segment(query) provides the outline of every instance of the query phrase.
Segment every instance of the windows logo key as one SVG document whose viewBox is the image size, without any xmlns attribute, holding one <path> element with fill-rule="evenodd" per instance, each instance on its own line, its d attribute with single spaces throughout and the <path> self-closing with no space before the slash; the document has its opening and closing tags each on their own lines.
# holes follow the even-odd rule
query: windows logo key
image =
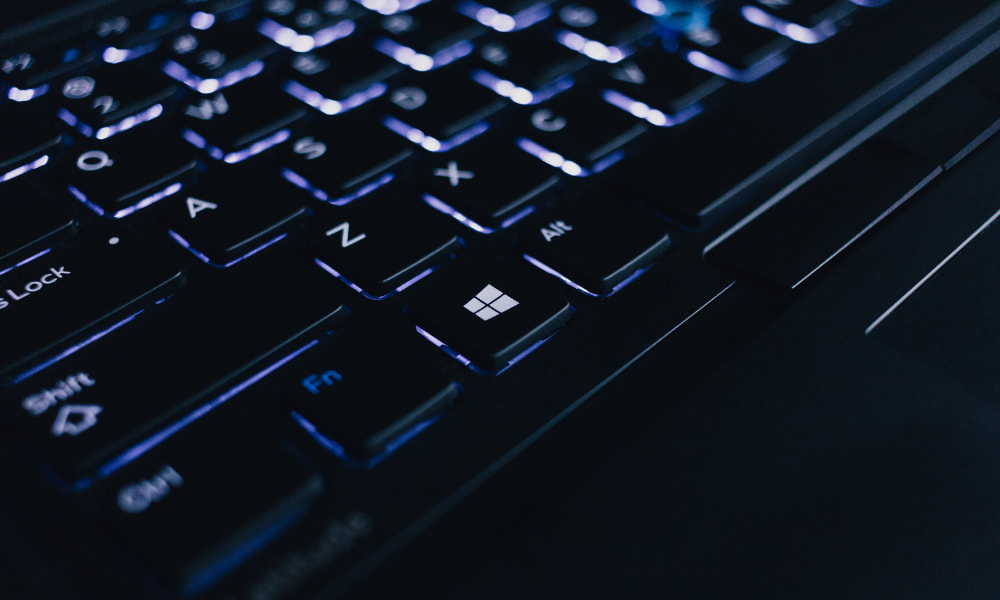
<svg viewBox="0 0 1000 600">
<path fill-rule="evenodd" d="M 491 285 L 487 285 L 472 299 L 463 306 L 485 322 L 517 306 L 519 302 L 505 294 L 495 287 Z"/>
</svg>

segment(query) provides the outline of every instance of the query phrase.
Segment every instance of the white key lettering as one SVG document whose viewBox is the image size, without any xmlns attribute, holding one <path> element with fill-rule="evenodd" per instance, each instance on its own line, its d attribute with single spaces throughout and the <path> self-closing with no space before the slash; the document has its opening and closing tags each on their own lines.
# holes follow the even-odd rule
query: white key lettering
<svg viewBox="0 0 1000 600">
<path fill-rule="evenodd" d="M 181 487 L 184 481 L 182 476 L 170 465 L 164 465 L 158 473 L 149 479 L 125 486 L 119 492 L 117 496 L 117 504 L 120 510 L 129 514 L 138 514 L 147 510 L 153 503 L 161 501 L 174 489 Z"/>
</svg>

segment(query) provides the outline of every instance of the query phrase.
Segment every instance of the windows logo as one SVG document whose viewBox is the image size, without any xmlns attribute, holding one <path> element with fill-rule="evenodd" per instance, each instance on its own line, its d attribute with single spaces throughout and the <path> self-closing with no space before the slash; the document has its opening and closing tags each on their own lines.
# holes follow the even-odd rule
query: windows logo
<svg viewBox="0 0 1000 600">
<path fill-rule="evenodd" d="M 519 304 L 518 301 L 503 293 L 492 285 L 487 285 L 472 299 L 463 306 L 485 322 L 513 308 Z"/>
</svg>

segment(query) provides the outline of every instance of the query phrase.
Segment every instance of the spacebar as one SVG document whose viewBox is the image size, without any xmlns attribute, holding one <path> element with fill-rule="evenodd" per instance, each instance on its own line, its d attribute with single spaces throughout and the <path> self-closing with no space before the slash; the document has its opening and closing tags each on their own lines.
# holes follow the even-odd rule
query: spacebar
<svg viewBox="0 0 1000 600">
<path fill-rule="evenodd" d="M 106 476 L 254 383 L 323 335 L 348 312 L 324 291 L 297 274 L 276 268 L 247 275 L 220 274 L 224 281 L 191 280 L 184 295 L 153 310 L 143 318 L 72 355 L 15 388 L 12 418 L 45 463 L 66 482 L 79 482 L 94 476 Z M 272 294 L 261 294 L 262 289 L 280 291 Z"/>
</svg>

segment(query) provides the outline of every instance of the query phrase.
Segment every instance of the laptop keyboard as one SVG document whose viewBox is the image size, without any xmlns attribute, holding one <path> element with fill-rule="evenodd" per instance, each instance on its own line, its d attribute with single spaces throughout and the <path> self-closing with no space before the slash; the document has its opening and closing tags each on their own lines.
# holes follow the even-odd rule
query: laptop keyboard
<svg viewBox="0 0 1000 600">
<path fill-rule="evenodd" d="M 739 112 L 774 90 L 758 85 L 851 31 L 868 36 L 884 8 L 865 0 L 764 1 L 733 5 L 657 0 L 507 1 L 195 0 L 145 3 L 95 18 L 82 32 L 12 53 L 0 61 L 4 100 L 0 105 L 0 193 L 8 216 L 0 220 L 0 318 L 6 341 L 0 350 L 4 421 L 48 500 L 91 516 L 111 552 L 134 556 L 137 576 L 165 595 L 197 595 L 213 589 L 268 550 L 325 529 L 340 546 L 312 546 L 302 577 L 345 554 L 364 551 L 375 518 L 359 509 L 372 477 L 398 478 L 409 451 L 433 474 L 433 456 L 461 462 L 462 447 L 447 446 L 471 419 L 505 425 L 518 388 L 557 387 L 566 373 L 592 369 L 592 376 L 566 386 L 566 395 L 540 401 L 520 430 L 498 435 L 497 447 L 507 449 L 632 357 L 664 323 L 677 323 L 725 289 L 731 279 L 700 265 L 699 233 L 737 215 L 858 127 L 845 123 L 809 152 L 780 154 L 868 91 L 872 78 L 841 79 L 809 107 L 779 120 L 766 140 L 746 136 L 755 117 Z M 852 222 L 818 248 L 795 236 L 769 246 L 800 215 L 775 213 L 762 225 L 736 233 L 708 255 L 733 273 L 779 262 L 778 284 L 792 287 L 859 230 Z M 868 156 L 869 145 L 841 165 L 869 188 L 890 173 L 898 185 L 884 187 L 884 202 L 856 210 L 873 218 L 997 120 L 996 104 L 968 90 L 956 94 L 972 116 L 954 123 L 964 140 L 946 156 L 915 160 L 903 149 Z M 626 292 L 663 275 L 672 282 L 659 323 L 646 318 L 662 301 Z M 377 527 L 401 532 L 415 517 L 403 510 Z M 458 482 L 484 467 L 472 460 L 453 469 Z M 440 501 L 430 476 L 412 493 Z M 612 313 L 616 330 L 587 328 Z M 357 484 L 360 492 L 342 504 L 341 489 Z M 728 165 L 707 179 L 704 164 Z M 904 129 L 892 143 L 911 144 Z M 621 347 L 611 336 L 635 339 Z"/>
</svg>

